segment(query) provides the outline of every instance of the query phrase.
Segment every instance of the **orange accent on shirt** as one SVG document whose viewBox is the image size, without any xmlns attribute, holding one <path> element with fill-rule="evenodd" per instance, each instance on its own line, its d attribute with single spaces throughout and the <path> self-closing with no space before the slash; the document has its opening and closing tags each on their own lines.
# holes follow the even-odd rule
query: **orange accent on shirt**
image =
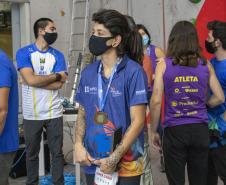
<svg viewBox="0 0 226 185">
<path fill-rule="evenodd" d="M 147 76 L 148 82 L 148 87 L 152 86 L 151 85 L 152 79 L 152 73 L 153 75 L 152 68 L 152 62 L 149 56 L 148 55 L 144 55 L 143 62 L 143 67 L 145 72 Z"/>
</svg>

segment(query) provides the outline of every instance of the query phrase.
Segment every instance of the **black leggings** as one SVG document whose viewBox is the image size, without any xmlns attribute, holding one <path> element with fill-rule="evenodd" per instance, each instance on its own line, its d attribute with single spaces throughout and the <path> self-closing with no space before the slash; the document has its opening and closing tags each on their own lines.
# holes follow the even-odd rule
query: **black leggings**
<svg viewBox="0 0 226 185">
<path fill-rule="evenodd" d="M 170 185 L 185 185 L 185 168 L 187 163 L 188 178 L 190 185 L 206 185 L 206 181 L 208 164 L 208 158 L 209 136 L 208 128 L 207 124 L 203 124 L 193 123 L 195 124 L 190 124 L 171 127 L 165 128 L 164 132 L 163 141 L 163 150 L 165 162 L 166 172 L 167 178 Z"/>
<path fill-rule="evenodd" d="M 136 176 L 132 177 L 119 177 L 119 179 L 117 185 L 140 185 L 140 176 Z M 86 174 L 85 177 L 86 175 L 86 179 L 87 185 L 94 185 L 94 176 L 96 175 L 92 174 Z"/>
</svg>

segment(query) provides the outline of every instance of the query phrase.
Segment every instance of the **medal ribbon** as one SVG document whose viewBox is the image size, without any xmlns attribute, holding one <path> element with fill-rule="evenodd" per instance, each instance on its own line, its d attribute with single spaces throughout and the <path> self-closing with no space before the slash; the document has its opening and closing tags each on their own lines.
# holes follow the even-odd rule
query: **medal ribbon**
<svg viewBox="0 0 226 185">
<path fill-rule="evenodd" d="M 117 69 L 118 66 L 120 62 L 117 62 L 114 67 L 112 71 L 112 73 L 110 77 L 109 83 L 108 83 L 106 92 L 104 96 L 103 95 L 102 77 L 101 72 L 102 67 L 102 63 L 100 63 L 98 71 L 98 99 L 99 107 L 99 111 L 103 111 L 107 98 L 111 84 L 113 80 L 114 74 L 116 73 Z"/>
</svg>

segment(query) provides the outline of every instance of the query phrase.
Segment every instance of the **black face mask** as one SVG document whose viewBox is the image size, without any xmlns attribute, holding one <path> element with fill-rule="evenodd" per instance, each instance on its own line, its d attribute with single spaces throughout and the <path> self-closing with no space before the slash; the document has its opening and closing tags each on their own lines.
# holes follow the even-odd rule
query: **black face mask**
<svg viewBox="0 0 226 185">
<path fill-rule="evenodd" d="M 89 49 L 92 54 L 96 56 L 102 55 L 104 53 L 113 46 L 109 45 L 111 46 L 108 46 L 106 44 L 106 42 L 111 39 L 115 37 L 101 37 L 93 35 L 90 37 L 89 44 Z"/>
<path fill-rule="evenodd" d="M 57 33 L 55 32 L 51 33 L 47 32 L 46 31 L 44 36 L 43 36 L 45 41 L 46 41 L 48 45 L 50 45 L 54 43 L 56 41 L 57 37 Z"/>
<path fill-rule="evenodd" d="M 217 48 L 213 46 L 213 45 L 215 41 L 211 42 L 205 41 L 205 47 L 207 51 L 208 52 L 212 54 L 214 54 L 216 52 Z"/>
</svg>

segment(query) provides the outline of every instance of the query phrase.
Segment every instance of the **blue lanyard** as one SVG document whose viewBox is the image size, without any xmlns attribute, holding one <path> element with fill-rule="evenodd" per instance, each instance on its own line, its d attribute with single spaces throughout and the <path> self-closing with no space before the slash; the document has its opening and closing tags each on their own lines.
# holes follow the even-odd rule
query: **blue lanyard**
<svg viewBox="0 0 226 185">
<path fill-rule="evenodd" d="M 100 63 L 98 71 L 98 99 L 99 107 L 99 111 L 103 111 L 107 98 L 111 84 L 113 80 L 114 74 L 116 73 L 119 62 L 117 62 L 114 67 L 112 71 L 112 73 L 110 77 L 109 83 L 108 83 L 106 92 L 104 96 L 103 95 L 102 77 L 101 72 L 102 67 L 102 63 Z"/>
</svg>

